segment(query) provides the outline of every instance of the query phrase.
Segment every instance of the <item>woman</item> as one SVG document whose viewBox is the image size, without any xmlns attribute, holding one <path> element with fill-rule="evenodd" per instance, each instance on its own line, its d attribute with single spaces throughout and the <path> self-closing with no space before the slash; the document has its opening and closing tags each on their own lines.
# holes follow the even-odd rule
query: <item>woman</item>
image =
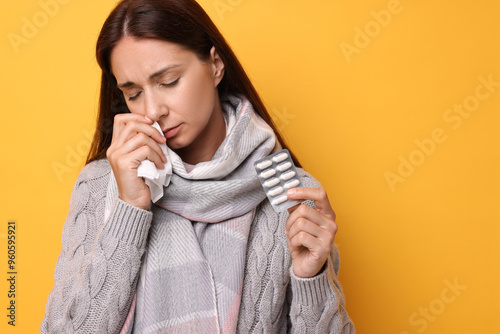
<svg viewBox="0 0 500 334">
<path fill-rule="evenodd" d="M 344 299 L 337 277 L 339 259 L 333 242 L 336 231 L 335 216 L 325 192 L 309 174 L 299 169 L 304 187 L 287 192 L 290 198 L 309 201 L 281 213 L 274 212 L 261 187 L 253 167 L 255 161 L 286 147 L 259 97 L 232 51 L 202 8 L 194 0 L 124 0 L 117 5 L 104 24 L 97 43 L 97 59 L 102 71 L 100 107 L 96 134 L 85 166 L 80 174 L 73 191 L 70 209 L 63 233 L 63 248 L 56 267 L 55 284 L 49 297 L 41 329 L 42 333 L 235 333 L 261 332 L 274 333 L 354 333 L 354 328 L 344 308 Z M 169 164 L 173 170 L 162 197 L 153 204 L 150 189 L 137 170 L 143 160 L 150 160 L 160 172 Z"/>
</svg>

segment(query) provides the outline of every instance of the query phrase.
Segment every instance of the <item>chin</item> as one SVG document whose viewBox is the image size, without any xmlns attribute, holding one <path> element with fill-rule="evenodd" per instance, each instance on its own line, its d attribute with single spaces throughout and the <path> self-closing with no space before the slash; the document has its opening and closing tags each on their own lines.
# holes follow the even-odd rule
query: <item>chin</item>
<svg viewBox="0 0 500 334">
<path fill-rule="evenodd" d="M 167 142 L 168 149 L 169 147 L 170 149 L 175 151 L 184 148 L 184 146 L 182 145 L 178 145 L 174 143 L 169 143 Z"/>
<path fill-rule="evenodd" d="M 188 147 L 190 143 L 186 143 L 185 141 L 180 140 L 177 138 L 170 138 L 172 139 L 168 139 L 166 145 L 171 149 L 175 151 L 177 150 L 181 150 Z"/>
</svg>

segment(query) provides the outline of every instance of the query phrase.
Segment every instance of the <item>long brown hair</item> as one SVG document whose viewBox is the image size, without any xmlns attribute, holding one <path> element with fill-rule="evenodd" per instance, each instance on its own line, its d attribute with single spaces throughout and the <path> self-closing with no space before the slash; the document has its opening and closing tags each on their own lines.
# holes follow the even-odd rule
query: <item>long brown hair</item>
<svg viewBox="0 0 500 334">
<path fill-rule="evenodd" d="M 122 93 L 117 87 L 116 80 L 111 71 L 110 56 L 113 49 L 123 36 L 127 35 L 142 39 L 148 38 L 168 41 L 181 45 L 196 54 L 200 59 L 205 60 L 210 56 L 210 49 L 214 46 L 225 66 L 224 76 L 218 87 L 218 92 L 220 97 L 230 94 L 241 94 L 247 97 L 258 114 L 269 124 L 283 148 L 288 148 L 296 165 L 300 166 L 298 160 L 286 144 L 254 87 L 237 58 L 213 22 L 199 4 L 193 0 L 121 0 L 106 20 L 99 35 L 96 48 L 96 55 L 97 61 L 102 71 L 97 129 L 92 142 L 86 163 L 106 157 L 106 151 L 110 145 L 112 139 L 113 119 L 116 114 L 130 112 L 127 106 Z"/>
</svg>

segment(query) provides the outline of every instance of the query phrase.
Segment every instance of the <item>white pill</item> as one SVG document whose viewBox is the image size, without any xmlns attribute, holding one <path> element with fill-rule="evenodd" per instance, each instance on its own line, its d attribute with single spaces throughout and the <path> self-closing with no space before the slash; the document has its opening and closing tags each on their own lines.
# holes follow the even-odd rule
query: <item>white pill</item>
<svg viewBox="0 0 500 334">
<path fill-rule="evenodd" d="M 285 183 L 284 187 L 287 189 L 288 189 L 298 186 L 300 184 L 299 180 L 295 179 L 295 180 L 290 181 L 286 183 Z"/>
<path fill-rule="evenodd" d="M 260 177 L 263 178 L 268 178 L 276 174 L 276 171 L 273 169 L 269 169 L 267 170 L 266 170 L 260 174 Z"/>
<path fill-rule="evenodd" d="M 290 168 L 292 165 L 292 163 L 290 162 L 285 162 L 287 163 L 283 163 L 277 166 L 276 169 L 279 171 L 283 171 Z"/>
<path fill-rule="evenodd" d="M 273 178 L 269 180 L 264 183 L 264 186 L 269 188 L 270 187 L 274 186 L 278 184 L 280 182 L 278 178 Z"/>
<path fill-rule="evenodd" d="M 272 203 L 274 205 L 278 205 L 284 202 L 288 199 L 286 195 L 282 195 L 284 196 L 281 196 L 273 200 Z"/>
<path fill-rule="evenodd" d="M 287 159 L 288 156 L 287 153 L 283 153 L 279 154 L 273 157 L 272 160 L 277 163 L 278 163 L 286 159 Z"/>
<path fill-rule="evenodd" d="M 272 164 L 271 160 L 266 160 L 261 162 L 256 165 L 260 170 L 264 169 L 272 165 Z"/>
<path fill-rule="evenodd" d="M 281 187 L 277 187 L 272 189 L 268 192 L 269 195 L 274 196 L 275 196 L 284 192 L 284 189 Z"/>
<path fill-rule="evenodd" d="M 286 181 L 287 180 L 291 179 L 292 178 L 297 174 L 292 170 L 282 174 L 280 177 L 281 179 Z"/>
</svg>

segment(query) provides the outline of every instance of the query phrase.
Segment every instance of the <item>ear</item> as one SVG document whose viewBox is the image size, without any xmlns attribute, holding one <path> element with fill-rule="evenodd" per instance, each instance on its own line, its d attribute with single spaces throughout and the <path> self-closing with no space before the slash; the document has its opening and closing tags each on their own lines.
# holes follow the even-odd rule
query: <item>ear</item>
<svg viewBox="0 0 500 334">
<path fill-rule="evenodd" d="M 223 62 L 217 52 L 214 46 L 213 46 L 210 51 L 210 57 L 215 86 L 217 86 L 223 78 L 224 74 L 225 67 Z"/>
</svg>

